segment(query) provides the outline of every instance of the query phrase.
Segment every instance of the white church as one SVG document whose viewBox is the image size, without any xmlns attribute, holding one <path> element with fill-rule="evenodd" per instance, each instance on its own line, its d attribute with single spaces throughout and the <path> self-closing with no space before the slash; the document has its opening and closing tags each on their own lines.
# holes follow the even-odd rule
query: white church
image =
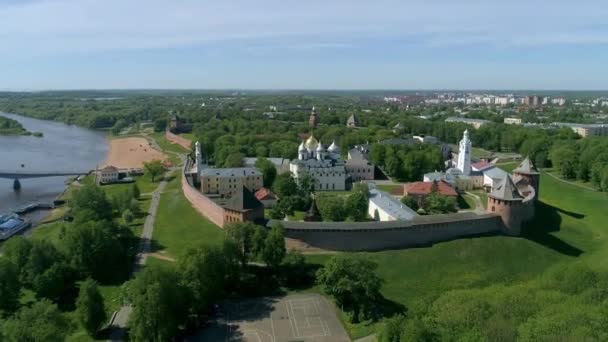
<svg viewBox="0 0 608 342">
<path fill-rule="evenodd" d="M 334 141 L 327 149 L 311 135 L 306 141 L 301 143 L 298 148 L 298 158 L 290 161 L 290 170 L 297 182 L 306 174 L 311 176 L 314 180 L 314 190 L 335 190 L 337 191 L 346 189 L 346 180 L 347 176 L 345 167 L 345 163 L 342 159 L 340 153 L 340 149 Z"/>
</svg>

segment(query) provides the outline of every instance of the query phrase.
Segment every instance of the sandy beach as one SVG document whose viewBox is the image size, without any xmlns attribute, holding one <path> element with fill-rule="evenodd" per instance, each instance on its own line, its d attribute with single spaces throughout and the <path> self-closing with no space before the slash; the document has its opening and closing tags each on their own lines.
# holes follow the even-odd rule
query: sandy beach
<svg viewBox="0 0 608 342">
<path fill-rule="evenodd" d="M 106 160 L 104 162 L 103 166 L 107 166 L 110 165 L 119 168 L 143 168 L 143 163 L 153 160 L 159 160 L 164 161 L 168 158 L 165 154 L 152 148 L 147 140 L 141 137 L 130 137 L 126 138 L 109 140 L 110 144 Z"/>
</svg>

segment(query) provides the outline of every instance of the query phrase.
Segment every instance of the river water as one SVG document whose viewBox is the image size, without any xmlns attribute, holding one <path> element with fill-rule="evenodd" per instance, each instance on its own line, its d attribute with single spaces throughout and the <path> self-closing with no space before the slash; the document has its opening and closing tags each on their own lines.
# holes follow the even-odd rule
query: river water
<svg viewBox="0 0 608 342">
<path fill-rule="evenodd" d="M 41 132 L 45 135 L 41 138 L 30 136 L 6 136 L 0 135 L 0 172 L 42 172 L 81 171 L 93 169 L 105 159 L 108 147 L 104 132 L 90 130 L 79 127 L 51 121 L 40 120 L 17 115 L 0 112 L 0 115 L 17 120 L 30 132 Z M 64 191 L 67 177 L 48 177 L 48 178 L 21 179 L 21 191 L 13 191 L 13 180 L 0 178 L 0 214 L 10 211 L 36 201 L 51 202 L 56 196 Z"/>
</svg>

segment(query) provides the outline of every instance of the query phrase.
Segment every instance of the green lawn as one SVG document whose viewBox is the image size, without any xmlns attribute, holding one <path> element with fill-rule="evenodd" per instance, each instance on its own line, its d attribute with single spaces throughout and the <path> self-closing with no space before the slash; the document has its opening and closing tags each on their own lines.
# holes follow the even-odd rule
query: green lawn
<svg viewBox="0 0 608 342">
<path fill-rule="evenodd" d="M 404 185 L 399 185 L 395 184 L 395 185 L 386 184 L 382 184 L 380 185 L 376 185 L 376 186 L 379 190 L 391 193 L 395 190 L 401 189 L 403 186 Z"/>
<path fill-rule="evenodd" d="M 583 190 L 542 175 L 540 190 L 541 199 L 545 204 L 534 222 L 530 223 L 528 229 L 533 232 L 529 238 L 500 236 L 462 239 L 436 244 L 431 247 L 369 253 L 363 253 L 379 264 L 378 274 L 386 281 L 381 292 L 388 299 L 412 308 L 428 305 L 428 301 L 449 290 L 458 289 L 484 288 L 494 285 L 512 286 L 519 283 L 537 280 L 548 268 L 561 263 L 582 260 L 595 269 L 608 269 L 608 244 L 605 209 L 608 205 L 608 194 Z M 353 338 L 357 338 L 372 332 L 378 327 L 359 324 L 347 326 Z M 331 255 L 307 255 L 308 262 L 323 264 Z"/>
<path fill-rule="evenodd" d="M 187 248 L 202 245 L 200 244 L 217 245 L 221 243 L 224 237 L 223 230 L 199 214 L 190 204 L 184 196 L 179 185 L 180 179 L 177 177 L 171 181 L 161 196 L 155 226 L 153 237 L 153 245 L 158 250 L 164 251 L 169 255 L 173 257 L 178 257 L 184 253 Z"/>
<path fill-rule="evenodd" d="M 180 146 L 182 145 L 175 144 L 169 141 L 165 138 L 165 133 L 163 132 L 157 132 L 149 135 L 158 143 L 158 145 L 165 151 L 171 151 L 177 153 L 187 153 L 190 151 Z"/>
</svg>

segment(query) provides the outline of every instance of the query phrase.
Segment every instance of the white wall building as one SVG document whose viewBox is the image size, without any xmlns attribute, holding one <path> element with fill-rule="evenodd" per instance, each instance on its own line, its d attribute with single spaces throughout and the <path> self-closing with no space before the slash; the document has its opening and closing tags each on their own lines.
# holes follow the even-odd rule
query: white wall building
<svg viewBox="0 0 608 342">
<path fill-rule="evenodd" d="M 98 170 L 96 170 L 96 180 L 97 184 L 106 184 L 113 183 L 119 180 L 119 170 L 115 167 L 110 165 Z"/>
<path fill-rule="evenodd" d="M 297 181 L 306 174 L 310 175 L 314 180 L 314 190 L 345 190 L 346 186 L 346 173 L 345 164 L 340 155 L 340 148 L 333 142 L 327 150 L 323 147 L 322 143 L 318 142 L 312 135 L 306 141 L 301 143 L 298 149 L 298 159 L 295 159 L 290 162 L 290 170 L 296 180 Z"/>
<path fill-rule="evenodd" d="M 389 194 L 379 190 L 374 186 L 370 185 L 368 212 L 370 217 L 377 221 L 386 221 L 409 220 L 418 215 L 415 211 L 405 205 Z"/>
</svg>

